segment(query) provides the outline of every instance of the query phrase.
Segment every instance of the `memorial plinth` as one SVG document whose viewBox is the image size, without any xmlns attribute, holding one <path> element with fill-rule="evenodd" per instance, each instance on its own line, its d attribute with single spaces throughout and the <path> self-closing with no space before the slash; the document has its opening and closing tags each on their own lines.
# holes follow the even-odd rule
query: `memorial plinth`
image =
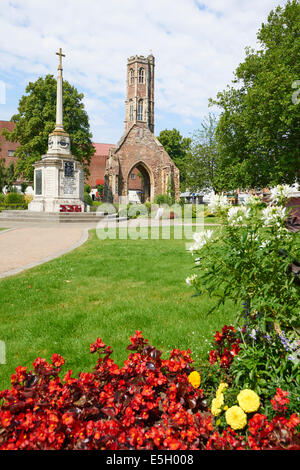
<svg viewBox="0 0 300 470">
<path fill-rule="evenodd" d="M 74 159 L 72 155 L 67 155 L 63 157 L 59 154 L 47 154 L 39 161 L 34 164 L 34 187 L 35 193 L 34 198 L 27 209 L 31 211 L 48 212 L 83 212 L 85 207 L 83 200 L 84 174 L 82 167 L 79 162 Z"/>
</svg>

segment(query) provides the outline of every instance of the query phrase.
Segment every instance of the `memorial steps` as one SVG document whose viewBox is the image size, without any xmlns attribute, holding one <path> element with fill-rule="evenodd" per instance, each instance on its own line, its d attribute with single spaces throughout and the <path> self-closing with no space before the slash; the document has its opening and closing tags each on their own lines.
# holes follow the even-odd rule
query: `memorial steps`
<svg viewBox="0 0 300 470">
<path fill-rule="evenodd" d="M 115 214 L 106 214 L 103 212 L 56 212 L 58 213 L 50 212 L 38 212 L 22 210 L 3 210 L 0 214 L 0 222 L 16 222 L 29 223 L 33 222 L 42 223 L 96 223 L 100 221 L 111 220 L 116 220 L 116 222 L 127 220 L 127 217 L 119 217 Z"/>
</svg>

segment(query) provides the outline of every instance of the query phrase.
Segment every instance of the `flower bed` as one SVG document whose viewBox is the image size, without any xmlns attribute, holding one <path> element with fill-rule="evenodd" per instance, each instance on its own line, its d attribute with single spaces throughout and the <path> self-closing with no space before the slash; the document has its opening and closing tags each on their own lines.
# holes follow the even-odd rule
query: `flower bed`
<svg viewBox="0 0 300 470">
<path fill-rule="evenodd" d="M 138 330 L 130 339 L 129 356 L 121 368 L 111 359 L 112 349 L 99 338 L 90 346 L 90 352 L 98 354 L 98 360 L 93 372 L 82 372 L 76 379 L 69 370 L 62 380 L 59 375 L 65 359 L 54 353 L 51 364 L 41 357 L 34 360 L 32 372 L 20 366 L 12 376 L 12 389 L 0 392 L 0 450 L 24 449 L 68 449 L 104 449 L 108 450 L 121 449 L 207 450 L 222 449 L 300 449 L 299 417 L 290 410 L 288 393 L 278 388 L 274 397 L 266 397 L 262 400 L 255 392 L 247 389 L 237 391 L 229 383 L 221 382 L 216 390 L 211 385 L 212 374 L 195 370 L 190 351 L 173 350 L 169 358 L 164 360 L 160 351 L 149 344 Z M 229 378 L 230 361 L 221 362 L 223 357 L 228 357 L 225 337 L 235 355 L 239 354 L 239 345 L 234 327 L 227 327 L 214 337 L 220 347 L 215 356 L 210 354 L 211 365 L 207 360 L 208 367 L 215 367 Z M 210 400 L 214 391 L 215 401 Z M 234 393 L 236 402 L 232 402 Z"/>
</svg>

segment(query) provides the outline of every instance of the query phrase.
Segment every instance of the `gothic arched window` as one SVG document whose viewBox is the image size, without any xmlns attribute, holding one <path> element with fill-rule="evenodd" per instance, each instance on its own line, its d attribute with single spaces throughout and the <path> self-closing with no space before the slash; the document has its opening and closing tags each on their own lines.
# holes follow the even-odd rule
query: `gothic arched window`
<svg viewBox="0 0 300 470">
<path fill-rule="evenodd" d="M 143 119 L 143 100 L 139 100 L 138 105 L 138 120 L 142 121 Z"/>
<path fill-rule="evenodd" d="M 130 121 L 133 121 L 133 104 L 130 104 L 130 108 L 129 117 Z"/>
<path fill-rule="evenodd" d="M 145 71 L 144 68 L 141 67 L 139 70 L 139 73 L 138 77 L 139 83 L 143 84 L 144 82 L 145 75 Z"/>
<path fill-rule="evenodd" d="M 131 85 L 134 84 L 134 70 L 132 69 L 130 69 L 129 75 L 130 79 L 130 83 Z"/>
</svg>

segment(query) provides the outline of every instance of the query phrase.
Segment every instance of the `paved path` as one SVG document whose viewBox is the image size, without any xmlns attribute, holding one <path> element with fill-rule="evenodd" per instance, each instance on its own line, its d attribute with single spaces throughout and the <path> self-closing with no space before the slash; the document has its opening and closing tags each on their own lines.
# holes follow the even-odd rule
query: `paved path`
<svg viewBox="0 0 300 470">
<path fill-rule="evenodd" d="M 12 222 L 0 220 L 0 227 L 8 228 L 8 230 L 0 231 L 0 279 L 17 273 L 43 263 L 60 256 L 74 249 L 84 243 L 88 237 L 88 229 L 97 227 L 97 224 L 86 223 L 74 224 L 43 224 L 23 222 Z M 155 220 L 134 219 L 129 221 L 121 221 L 117 223 L 121 227 L 152 226 L 176 225 L 181 225 L 183 221 Z M 104 226 L 110 225 L 114 225 L 114 222 L 108 221 L 103 221 Z M 183 223 L 187 226 L 193 224 Z"/>
<path fill-rule="evenodd" d="M 88 237 L 88 231 L 87 227 L 62 226 L 58 225 L 50 227 L 44 227 L 30 226 L 26 225 L 12 228 L 6 231 L 0 231 L 0 278 L 6 277 L 50 260 L 76 248 L 86 241 Z"/>
</svg>

